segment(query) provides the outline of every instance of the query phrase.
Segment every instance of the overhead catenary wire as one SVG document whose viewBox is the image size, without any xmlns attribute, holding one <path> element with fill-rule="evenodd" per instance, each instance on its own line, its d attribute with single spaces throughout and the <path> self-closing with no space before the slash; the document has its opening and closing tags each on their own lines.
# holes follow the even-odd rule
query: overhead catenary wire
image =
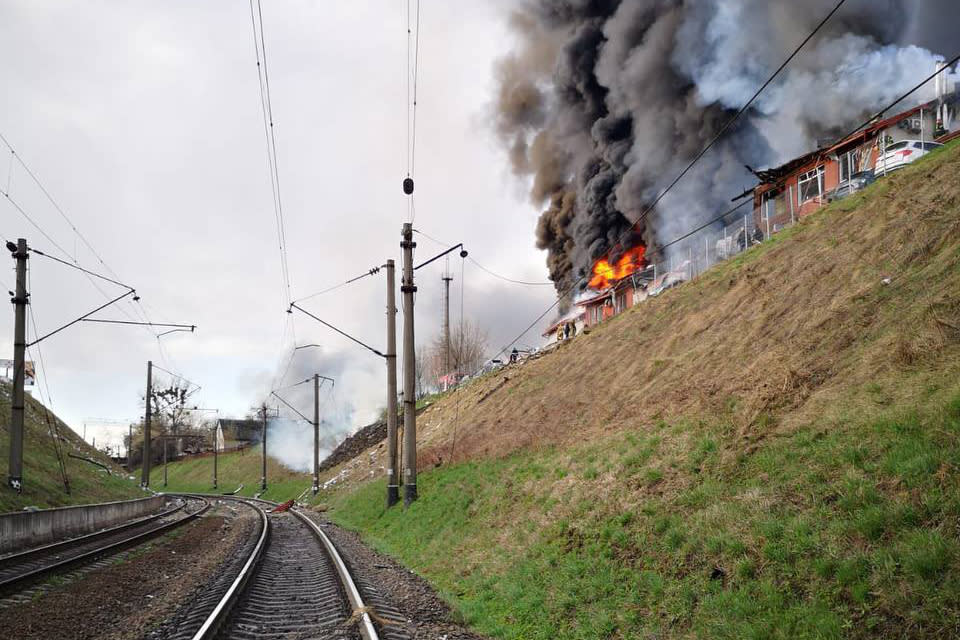
<svg viewBox="0 0 960 640">
<path fill-rule="evenodd" d="M 379 273 L 381 266 L 375 266 L 364 273 L 332 286 L 315 293 L 293 300 L 292 302 L 297 303 L 305 301 L 334 291 L 367 277 Z"/>
<path fill-rule="evenodd" d="M 295 303 L 291 303 L 290 308 L 294 308 L 298 310 L 339 334 L 379 356 L 382 357 L 387 357 L 381 351 L 365 343 L 317 316 L 304 309 Z"/>
<path fill-rule="evenodd" d="M 94 248 L 84 235 L 46 188 L 36 175 L 15 151 L 7 139 L 0 132 L 0 139 L 8 148 L 11 152 L 11 157 L 16 159 L 18 163 L 36 185 L 58 213 L 95 258 L 106 270 L 112 274 L 114 278 L 119 279 L 119 277 L 107 264 L 101 256 Z M 9 190 L 9 177 L 8 179 L 8 192 Z"/>
<path fill-rule="evenodd" d="M 267 157 L 273 201 L 274 213 L 280 258 L 284 300 L 287 305 L 292 299 L 284 219 L 283 215 L 282 194 L 276 146 L 276 139 L 271 97 L 261 2 L 257 0 L 254 9 L 254 0 L 249 1 L 261 103 L 264 132 L 267 148 Z"/>
<path fill-rule="evenodd" d="M 494 272 L 478 262 L 471 256 L 468 258 L 472 263 L 483 271 L 492 276 L 501 280 L 514 284 L 529 286 L 552 286 L 554 282 L 540 282 L 526 281 L 510 278 Z"/>
<path fill-rule="evenodd" d="M 491 270 L 480 263 L 471 255 L 467 259 L 487 274 L 504 281 L 514 284 L 529 286 L 553 286 L 554 283 L 549 281 L 526 281 L 508 277 L 497 273 Z M 414 232 L 441 246 L 447 247 L 451 247 L 451 244 L 442 241 L 428 234 L 420 229 L 415 228 Z"/>
<path fill-rule="evenodd" d="M 405 75 L 406 87 L 406 102 L 405 106 L 406 118 L 406 178 L 411 181 L 415 178 L 416 141 L 416 130 L 418 95 L 420 24 L 420 1 L 416 0 L 415 33 L 411 25 L 411 0 L 406 1 L 406 71 Z M 407 192 L 407 220 L 413 223 L 416 213 L 414 195 L 412 189 Z"/>
<path fill-rule="evenodd" d="M 282 297 L 287 308 L 293 301 L 285 223 L 276 139 L 275 124 L 272 107 L 272 97 L 269 79 L 269 68 L 265 42 L 263 19 L 261 1 L 257 0 L 255 9 L 253 0 L 249 3 L 258 79 L 264 134 L 267 151 L 267 164 L 270 180 L 278 246 L 280 257 Z M 295 323 L 291 315 L 284 320 L 279 349 L 283 352 L 289 336 L 292 344 L 296 343 Z M 276 386 L 278 382 L 275 376 L 272 386 Z M 281 377 L 279 384 L 284 381 Z"/>
<path fill-rule="evenodd" d="M 412 102 L 412 117 L 410 148 L 410 165 L 409 176 L 415 174 L 416 148 L 416 135 L 418 92 L 419 66 L 420 26 L 420 0 L 416 0 L 416 17 L 415 21 L 416 29 L 414 39 L 414 49 L 413 70 L 412 83 L 413 81 Z"/>
<path fill-rule="evenodd" d="M 131 286 L 113 279 L 91 271 L 76 264 L 65 261 L 44 252 L 33 247 L 30 247 L 31 252 L 59 263 L 71 268 L 78 270 L 88 275 L 125 288 L 131 291 L 136 290 Z"/>
<path fill-rule="evenodd" d="M 91 278 L 95 277 L 110 280 L 80 267 L 75 251 L 72 255 L 51 237 L 23 208 L 10 194 L 13 157 L 53 207 L 99 263 L 112 277 L 114 281 L 119 281 L 120 277 L 113 268 L 109 266 L 99 252 L 97 252 L 87 238 L 43 183 L 38 176 L 27 164 L 4 135 L 0 132 L 0 140 L 9 149 L 11 156 L 11 164 L 7 182 L 7 189 L 3 194 L 10 203 L 55 247 L 67 258 L 72 260 L 75 267 L 85 272 L 90 283 L 105 299 L 110 296 Z M 152 322 L 150 316 L 138 299 L 131 303 L 135 315 L 141 316 L 148 324 Z M 121 313 L 132 320 L 132 316 L 122 304 L 118 308 Z M 158 344 L 161 357 L 167 363 L 167 359 L 162 345 Z M 156 331 L 145 325 L 146 330 L 159 339 Z"/>
<path fill-rule="evenodd" d="M 175 379 L 185 382 L 189 385 L 196 387 L 199 389 L 200 385 L 188 379 L 182 375 L 166 369 L 155 364 L 152 364 L 153 368 L 158 370 L 169 375 Z"/>
</svg>

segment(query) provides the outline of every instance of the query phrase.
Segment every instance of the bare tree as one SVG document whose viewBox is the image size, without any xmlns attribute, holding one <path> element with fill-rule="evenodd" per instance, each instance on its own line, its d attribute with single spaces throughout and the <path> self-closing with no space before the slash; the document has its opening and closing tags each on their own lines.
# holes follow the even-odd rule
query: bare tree
<svg viewBox="0 0 960 640">
<path fill-rule="evenodd" d="M 423 347 L 418 347 L 415 351 L 415 390 L 416 400 L 424 397 L 428 392 L 427 378 L 428 374 L 427 367 L 427 363 L 428 359 Z"/>
<path fill-rule="evenodd" d="M 464 320 L 461 326 L 451 327 L 449 362 L 449 371 L 447 367 L 447 346 L 442 332 L 436 335 L 428 347 L 426 356 L 427 360 L 426 365 L 431 383 L 441 386 L 441 380 L 450 373 L 458 377 L 472 373 L 482 365 L 487 348 L 487 335 L 485 331 L 468 320 Z"/>
</svg>

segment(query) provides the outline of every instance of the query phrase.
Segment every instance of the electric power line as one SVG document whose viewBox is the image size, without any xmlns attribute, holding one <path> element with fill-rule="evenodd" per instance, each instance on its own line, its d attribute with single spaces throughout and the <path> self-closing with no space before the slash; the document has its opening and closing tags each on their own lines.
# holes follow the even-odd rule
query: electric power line
<svg viewBox="0 0 960 640">
<path fill-rule="evenodd" d="M 410 0 L 406 1 L 406 40 L 407 56 L 406 79 L 406 105 L 407 151 L 406 159 L 407 178 L 413 180 L 415 172 L 416 133 L 417 91 L 419 72 L 420 0 L 416 4 L 416 36 L 411 28 L 411 21 Z M 408 221 L 413 222 L 415 218 L 415 206 L 414 195 L 412 191 L 408 193 Z"/>
<path fill-rule="evenodd" d="M 292 301 L 292 302 L 297 303 L 305 301 L 336 290 L 362 279 L 376 274 L 380 271 L 381 267 L 376 265 L 364 273 L 332 286 L 315 293 Z"/>
<path fill-rule="evenodd" d="M 291 301 L 291 289 L 282 205 L 282 196 L 277 157 L 267 59 L 263 29 L 262 8 L 259 0 L 255 12 L 253 0 L 250 0 L 251 19 L 262 111 L 264 131 L 267 147 L 267 156 L 273 199 L 273 204 L 281 265 L 281 274 L 283 281 L 284 300 L 288 305 Z"/>
<path fill-rule="evenodd" d="M 20 213 L 54 246 L 65 256 L 73 261 L 74 266 L 87 274 L 87 278 L 98 292 L 106 298 L 110 297 L 90 276 L 94 276 L 106 280 L 110 280 L 80 267 L 76 255 L 72 255 L 44 231 L 10 195 L 10 185 L 14 158 L 40 190 L 46 198 L 75 234 L 104 268 L 116 281 L 121 280 L 114 269 L 110 267 L 60 205 L 41 181 L 37 175 L 25 162 L 1 132 L 0 139 L 9 150 L 11 154 L 11 159 L 7 183 L 7 190 L 3 194 Z M 136 306 L 130 301 L 131 307 L 149 324 L 153 324 L 144 307 L 137 301 Z M 124 306 L 119 306 L 120 312 L 132 320 L 133 318 Z M 148 326 L 144 328 L 157 338 L 159 344 L 159 335 Z M 167 361 L 162 345 L 158 345 L 162 360 Z"/>
<path fill-rule="evenodd" d="M 525 281 L 507 277 L 492 271 L 477 261 L 473 256 L 469 256 L 469 260 L 486 273 L 494 277 L 510 283 L 529 286 L 552 286 L 554 282 L 539 282 Z M 414 229 L 414 232 L 441 246 L 449 247 L 454 246 L 442 241 L 426 233 L 420 229 Z"/>
</svg>

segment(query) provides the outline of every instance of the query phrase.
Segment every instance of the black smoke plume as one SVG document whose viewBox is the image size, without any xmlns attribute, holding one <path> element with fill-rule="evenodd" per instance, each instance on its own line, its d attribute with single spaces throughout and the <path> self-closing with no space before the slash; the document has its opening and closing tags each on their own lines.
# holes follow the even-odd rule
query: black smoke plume
<svg viewBox="0 0 960 640">
<path fill-rule="evenodd" d="M 727 208 L 731 198 L 756 182 L 743 166 L 761 167 L 783 161 L 812 148 L 818 138 L 835 134 L 883 106 L 934 69 L 934 54 L 908 41 L 953 49 L 959 43 L 949 1 L 850 0 L 728 134 L 644 221 L 637 218 L 655 198 L 833 7 L 832 0 L 527 0 L 511 14 L 511 25 L 518 38 L 514 51 L 497 64 L 496 130 L 506 146 L 515 173 L 532 178 L 530 197 L 537 206 L 545 206 L 537 226 L 537 247 L 546 250 L 550 276 L 559 292 L 567 291 L 600 257 L 643 241 L 652 255 L 658 246 Z"/>
</svg>

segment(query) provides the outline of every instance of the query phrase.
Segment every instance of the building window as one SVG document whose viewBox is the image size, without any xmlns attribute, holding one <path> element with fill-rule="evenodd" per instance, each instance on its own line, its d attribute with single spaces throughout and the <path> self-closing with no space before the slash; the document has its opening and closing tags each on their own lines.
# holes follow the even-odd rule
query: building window
<svg viewBox="0 0 960 640">
<path fill-rule="evenodd" d="M 823 190 L 823 184 L 824 168 L 822 165 L 815 169 L 800 175 L 798 181 L 798 203 L 801 204 L 810 200 L 816 199 L 821 197 Z"/>
<path fill-rule="evenodd" d="M 848 183 L 852 176 L 863 170 L 863 154 L 860 148 L 843 154 L 838 157 L 839 173 L 839 184 L 843 184 Z"/>
</svg>

